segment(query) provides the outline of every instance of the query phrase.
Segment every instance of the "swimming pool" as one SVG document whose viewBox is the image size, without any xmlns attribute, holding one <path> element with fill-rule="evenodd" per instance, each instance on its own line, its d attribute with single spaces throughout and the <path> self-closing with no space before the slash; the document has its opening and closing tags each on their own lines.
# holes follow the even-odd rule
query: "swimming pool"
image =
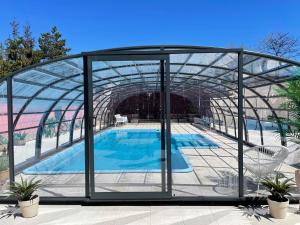
<svg viewBox="0 0 300 225">
<path fill-rule="evenodd" d="M 160 172 L 161 164 L 161 152 L 160 131 L 153 129 L 110 129 L 94 136 L 94 165 L 96 173 L 136 172 Z M 24 170 L 23 173 L 28 174 L 49 174 L 72 173 L 85 173 L 84 142 L 81 142 L 70 147 L 65 150 L 54 155 Z M 192 171 L 192 167 L 180 149 L 185 147 L 208 148 L 218 148 L 218 145 L 207 138 L 199 134 L 172 134 L 171 141 L 171 147 L 172 169 L 175 172 L 187 172 Z"/>
</svg>

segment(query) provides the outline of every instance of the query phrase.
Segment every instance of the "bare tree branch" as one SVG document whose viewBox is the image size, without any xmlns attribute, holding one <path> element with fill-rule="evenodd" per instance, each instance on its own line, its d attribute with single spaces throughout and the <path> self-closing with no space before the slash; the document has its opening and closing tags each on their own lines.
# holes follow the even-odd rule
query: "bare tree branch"
<svg viewBox="0 0 300 225">
<path fill-rule="evenodd" d="M 265 38 L 261 43 L 259 49 L 260 51 L 274 55 L 281 57 L 289 58 L 293 58 L 299 56 L 300 54 L 299 44 L 299 40 L 298 39 L 293 37 L 288 33 L 283 33 L 277 32 L 279 33 L 272 33 Z"/>
</svg>

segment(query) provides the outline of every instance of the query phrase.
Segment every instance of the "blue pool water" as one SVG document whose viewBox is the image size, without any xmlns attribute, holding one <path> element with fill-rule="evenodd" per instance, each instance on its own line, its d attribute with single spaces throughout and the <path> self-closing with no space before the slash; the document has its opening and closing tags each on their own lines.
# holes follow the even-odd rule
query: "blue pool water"
<svg viewBox="0 0 300 225">
<path fill-rule="evenodd" d="M 94 136 L 94 162 L 95 172 L 143 172 L 147 171 L 154 172 L 159 172 L 161 167 L 160 131 L 152 129 L 127 129 L 117 130 L 111 129 Z M 47 174 L 70 173 L 84 173 L 84 142 L 81 142 L 34 165 L 24 170 L 24 174 Z M 172 134 L 171 143 L 172 170 L 176 172 L 187 172 L 193 170 L 185 157 L 179 149 L 186 147 L 207 148 L 207 147 L 216 148 L 219 146 L 204 136 L 197 134 Z"/>
</svg>

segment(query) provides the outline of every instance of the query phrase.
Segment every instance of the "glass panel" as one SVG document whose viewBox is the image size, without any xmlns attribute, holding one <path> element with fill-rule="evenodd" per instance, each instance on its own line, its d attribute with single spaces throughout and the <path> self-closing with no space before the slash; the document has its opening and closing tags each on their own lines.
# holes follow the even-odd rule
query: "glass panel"
<svg viewBox="0 0 300 225">
<path fill-rule="evenodd" d="M 8 127 L 7 106 L 7 84 L 5 80 L 4 82 L 0 83 L 0 196 L 2 195 L 6 195 L 9 188 L 9 160 L 7 148 L 8 140 Z"/>
<path fill-rule="evenodd" d="M 74 140 L 80 139 L 81 137 L 82 120 L 83 119 L 76 119 L 74 124 L 73 139 Z"/>
<path fill-rule="evenodd" d="M 231 138 L 235 136 L 235 132 L 234 120 L 237 124 L 237 110 L 233 103 L 225 97 L 233 95 L 228 89 L 223 86 L 220 79 L 209 79 L 216 84 L 201 81 L 207 80 L 207 76 L 214 77 L 227 71 L 228 70 L 213 68 L 217 66 L 227 69 L 236 68 L 237 64 L 237 54 L 194 53 L 188 62 L 194 66 L 186 65 L 180 71 L 184 72 L 197 74 L 202 70 L 200 74 L 191 78 L 187 75 L 182 75 L 171 80 L 171 116 L 172 145 L 172 164 L 180 164 L 180 155 L 188 166 L 183 170 L 177 170 L 172 167 L 172 195 L 176 197 L 192 197 L 207 196 L 238 197 L 238 180 L 237 141 Z M 177 157 L 173 154 L 176 150 L 180 153 Z M 237 75 L 231 79 L 236 82 Z M 236 121 L 232 116 L 231 111 L 236 117 Z M 172 59 L 177 57 L 172 56 L 170 62 L 173 63 Z"/>
<path fill-rule="evenodd" d="M 0 196 L 3 195 L 7 195 L 7 191 L 9 190 L 9 158 L 7 150 L 8 138 L 8 134 L 6 133 L 1 132 L 0 135 Z M 4 119 L 2 118 L 1 118 L 2 120 Z"/>
<path fill-rule="evenodd" d="M 16 131 L 26 128 L 36 127 L 39 126 L 40 121 L 43 115 L 44 114 L 22 114 L 19 119 L 17 124 L 15 128 Z"/>
<path fill-rule="evenodd" d="M 254 74 L 265 73 L 269 71 L 274 69 L 279 68 L 282 66 L 286 65 L 287 64 L 280 61 L 266 58 L 261 58 L 259 59 L 254 61 L 254 62 L 247 64 L 244 68 L 246 71 Z"/>
<path fill-rule="evenodd" d="M 13 101 L 13 107 L 14 105 L 13 109 L 13 113 L 16 114 L 20 111 L 23 106 L 29 99 L 24 99 L 14 98 Z"/>
<path fill-rule="evenodd" d="M 285 177 L 294 179 L 295 170 L 299 168 L 299 163 L 300 155 L 298 149 L 298 145 L 289 141 L 287 142 L 288 150 L 282 147 L 282 143 L 285 139 L 280 131 L 280 127 L 284 130 L 289 130 L 285 122 L 289 117 L 289 112 L 283 106 L 288 100 L 279 96 L 279 91 L 285 84 L 283 83 L 275 84 L 281 79 L 289 76 L 289 79 L 295 75 L 295 68 L 289 66 L 285 63 L 275 60 L 265 58 L 261 58 L 244 67 L 247 72 L 262 76 L 260 77 L 250 75 L 244 79 L 247 84 L 249 83 L 253 90 L 245 89 L 244 94 L 248 101 L 244 106 L 245 117 L 247 125 L 247 129 L 249 136 L 249 141 L 251 144 L 258 145 L 264 144 L 264 147 L 256 147 L 244 146 L 244 161 L 245 173 L 244 178 L 245 196 L 265 196 L 269 194 L 262 185 L 258 185 L 259 180 L 264 177 L 274 177 L 277 172 Z M 298 190 L 292 188 L 291 192 L 293 196 L 299 194 Z M 253 110 L 249 109 L 251 103 L 260 120 L 258 120 Z M 259 124 L 262 130 L 262 137 L 261 137 Z"/>
<path fill-rule="evenodd" d="M 144 89 L 139 87 L 145 86 L 142 82 L 153 82 L 159 89 L 160 83 L 160 78 L 155 76 L 159 73 L 160 65 L 160 60 L 147 61 L 138 60 L 134 61 L 108 61 L 103 63 L 115 68 L 118 73 L 118 77 L 110 80 L 110 82 L 114 82 L 111 93 L 105 93 L 95 94 L 94 99 L 94 144 L 95 190 L 97 193 L 110 192 L 162 192 L 161 151 L 160 131 L 159 106 L 157 102 L 160 98 L 158 93 L 152 92 L 147 92 L 150 83 Z M 136 74 L 140 73 L 144 73 L 148 71 L 156 73 L 149 79 Z M 98 67 L 101 63 L 97 62 L 93 63 L 93 69 Z M 134 74 L 134 80 L 130 77 L 124 78 L 123 75 L 129 75 Z M 94 93 L 97 93 L 98 89 L 94 87 Z M 93 74 L 99 75 L 99 71 Z M 124 85 L 129 85 L 121 87 L 118 85 Z M 112 128 L 113 124 L 117 125 Z"/>
<path fill-rule="evenodd" d="M 56 149 L 57 131 L 58 124 L 53 122 L 51 119 L 48 119 L 46 123 L 49 123 L 43 127 L 42 138 L 41 149 L 41 153 L 43 154 L 51 150 L 55 150 Z"/>
<path fill-rule="evenodd" d="M 20 180 L 21 176 L 26 179 L 35 177 L 42 180 L 43 186 L 39 191 L 40 196 L 60 197 L 65 196 L 85 196 L 84 151 L 84 140 L 71 145 L 70 139 L 70 132 L 71 120 L 76 110 L 83 102 L 82 59 L 69 59 L 66 61 L 60 61 L 43 65 L 38 68 L 36 74 L 42 79 L 43 73 L 47 79 L 45 82 L 51 82 L 67 77 L 60 82 L 54 86 L 63 89 L 69 89 L 71 92 L 52 87 L 48 87 L 29 103 L 22 115 L 21 115 L 14 132 L 15 139 L 14 146 L 16 181 Z M 34 86 L 29 84 L 20 84 L 15 80 L 14 95 L 32 96 L 36 92 Z M 27 100 L 15 97 L 13 102 L 15 112 L 19 111 Z M 47 115 L 50 106 L 54 106 L 46 119 L 45 124 L 39 124 L 42 118 Z M 59 144 L 57 149 L 57 133 L 58 125 L 61 120 Z M 78 139 L 78 123 L 75 126 L 74 138 Z M 67 76 L 78 74 L 76 78 L 68 79 Z M 22 79 L 29 79 L 30 72 L 28 75 L 22 75 Z M 79 121 L 83 114 L 82 110 L 77 116 Z M 75 86 L 81 86 L 77 90 L 73 90 Z M 64 98 L 60 99 L 65 94 Z M 63 145 L 68 143 L 69 145 Z"/>
<path fill-rule="evenodd" d="M 72 89 L 78 86 L 80 86 L 80 84 L 78 84 L 78 83 L 71 80 L 64 80 L 60 82 L 59 82 L 53 86 L 56 87 L 68 89 Z"/>
<path fill-rule="evenodd" d="M 182 74 L 183 73 L 196 74 L 200 72 L 203 68 L 204 68 L 206 67 L 196 66 L 189 66 L 187 65 L 185 66 L 181 69 Z"/>
<path fill-rule="evenodd" d="M 34 70 L 31 70 L 18 74 L 15 78 L 21 79 L 25 81 L 35 82 L 39 84 L 48 84 L 58 80 L 60 78 L 53 77 L 39 71 Z"/>
<path fill-rule="evenodd" d="M 28 84 L 26 84 L 15 81 L 15 79 L 13 79 L 13 96 L 31 97 L 32 96 L 43 87 L 34 85 Z"/>
<path fill-rule="evenodd" d="M 48 88 L 46 89 L 39 94 L 38 97 L 43 98 L 48 98 L 56 100 L 57 99 L 65 93 L 66 91 L 54 89 L 52 88 Z"/>
<path fill-rule="evenodd" d="M 83 93 L 77 90 L 73 90 L 73 91 L 67 94 L 64 98 L 65 99 L 73 99 L 81 93 Z"/>
<path fill-rule="evenodd" d="M 71 121 L 65 121 L 67 122 L 62 122 L 59 132 L 59 146 L 61 146 L 70 142 L 70 129 Z"/>
<path fill-rule="evenodd" d="M 50 107 L 55 101 L 53 100 L 32 100 L 29 104 L 24 111 L 24 113 L 40 112 L 44 112 L 48 111 Z"/>
<path fill-rule="evenodd" d="M 46 71 L 46 73 L 50 75 L 53 74 L 52 76 L 58 76 L 63 78 L 64 77 L 68 77 L 75 74 L 82 73 L 82 69 L 78 68 L 67 63 L 66 64 L 67 60 L 63 60 L 59 61 L 44 65 L 39 67 L 38 69 L 41 69 Z"/>
<path fill-rule="evenodd" d="M 31 128 L 27 129 L 24 129 L 15 131 L 14 134 L 14 157 L 15 169 L 17 172 L 19 168 L 23 165 L 27 163 L 33 162 L 34 158 L 35 158 L 35 154 L 36 136 L 37 128 Z"/>
</svg>

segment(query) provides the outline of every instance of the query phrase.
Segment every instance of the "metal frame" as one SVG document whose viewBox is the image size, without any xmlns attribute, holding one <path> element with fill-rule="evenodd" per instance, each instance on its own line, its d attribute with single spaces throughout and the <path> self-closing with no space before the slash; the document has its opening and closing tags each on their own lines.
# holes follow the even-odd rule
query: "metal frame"
<svg viewBox="0 0 300 225">
<path fill-rule="evenodd" d="M 13 104 L 12 85 L 12 77 L 8 77 L 7 80 L 7 102 L 8 126 L 8 146 L 9 166 L 9 171 L 10 185 L 12 185 L 15 180 L 14 157 L 14 142 L 13 123 Z"/>
<path fill-rule="evenodd" d="M 92 101 L 93 97 L 92 86 L 93 83 L 91 73 L 92 75 L 91 69 L 92 71 L 92 62 L 90 58 L 86 56 L 85 55 L 83 59 L 84 65 L 84 112 L 85 118 L 84 120 L 85 126 L 85 173 L 86 197 L 91 197 L 92 195 L 91 191 L 90 184 L 93 185 L 93 179 L 91 179 L 94 170 L 93 165 L 93 163 L 91 163 L 91 158 L 92 160 L 94 155 L 94 151 L 93 147 L 94 143 L 93 138 L 94 138 L 93 129 L 93 122 L 92 117 L 93 119 L 92 108 L 93 106 Z"/>
<path fill-rule="evenodd" d="M 121 85 L 111 88 L 106 88 L 105 85 L 112 84 L 116 85 L 118 81 L 128 80 L 127 75 L 117 74 L 120 79 L 116 81 L 113 76 L 102 80 L 99 76 L 97 81 L 92 82 L 91 75 L 94 72 L 101 71 L 101 69 L 93 71 L 90 65 L 92 59 L 100 60 L 107 57 L 113 60 L 122 58 L 127 60 L 134 55 L 141 57 L 156 59 L 164 55 L 166 68 L 165 85 L 165 98 L 166 110 L 163 114 L 165 122 L 162 126 L 166 126 L 166 147 L 168 152 L 170 129 L 170 111 L 167 110 L 170 106 L 170 93 L 177 91 L 177 87 L 184 86 L 188 86 L 188 98 L 193 99 L 194 85 L 194 81 L 205 83 L 201 86 L 212 96 L 211 103 L 216 112 L 220 122 L 219 110 L 223 116 L 225 124 L 225 132 L 229 135 L 224 111 L 217 101 L 222 100 L 227 107 L 233 119 L 235 128 L 238 127 L 238 135 L 235 134 L 238 140 L 239 193 L 239 199 L 243 198 L 243 143 L 244 145 L 243 134 L 245 134 L 246 143 L 248 139 L 247 129 L 245 125 L 243 100 L 247 102 L 258 121 L 260 132 L 261 144 L 264 143 L 261 119 L 255 108 L 248 99 L 255 97 L 261 100 L 272 114 L 277 122 L 281 135 L 281 144 L 286 145 L 281 122 L 276 112 L 279 109 L 275 109 L 268 101 L 266 96 L 262 95 L 254 88 L 273 85 L 284 88 L 282 83 L 295 78 L 286 76 L 282 78 L 274 79 L 265 76 L 272 72 L 287 69 L 293 66 L 300 67 L 300 63 L 298 62 L 270 55 L 252 52 L 241 49 L 230 49 L 195 46 L 158 46 L 138 46 L 125 48 L 107 49 L 101 51 L 89 52 L 84 52 L 77 55 L 65 57 L 25 68 L 16 72 L 5 78 L 0 78 L 0 85 L 3 81 L 7 82 L 7 99 L 8 135 L 9 139 L 8 146 L 8 150 L 10 165 L 14 165 L 14 146 L 13 141 L 14 131 L 19 131 L 27 129 L 38 128 L 35 157 L 41 156 L 41 147 L 42 131 L 49 114 L 58 102 L 63 99 L 71 101 L 63 112 L 62 117 L 58 123 L 59 127 L 63 121 L 63 117 L 68 110 L 71 104 L 75 101 L 83 101 L 74 112 L 70 127 L 70 138 L 69 143 L 73 143 L 73 136 L 74 124 L 78 114 L 84 105 L 84 112 L 88 119 L 80 118 L 82 122 L 81 129 L 84 121 L 85 126 L 86 164 L 86 197 L 91 198 L 90 184 L 90 162 L 88 156 L 92 156 L 93 138 L 92 116 L 98 117 L 101 107 L 94 116 L 93 103 L 102 95 L 105 90 L 112 89 L 111 98 L 114 94 L 122 92 L 122 88 L 130 85 Z M 54 101 L 49 108 L 44 114 L 38 126 L 16 129 L 17 124 L 20 118 L 24 114 L 31 114 L 24 111 L 27 107 L 34 99 L 39 100 L 49 100 Z M 77 69 L 78 73 L 72 74 L 65 76 L 52 72 L 47 71 L 41 68 L 42 66 L 63 60 L 69 60 L 79 57 L 83 59 L 83 68 L 78 67 L 74 62 L 67 61 L 63 64 Z M 280 61 L 280 66 L 258 73 L 252 73 L 243 71 L 243 66 L 253 63 L 262 58 Z M 19 79 L 17 75 L 28 70 L 33 70 L 59 79 L 47 84 L 43 84 L 33 81 Z M 30 97 L 26 97 L 14 95 L 13 90 L 13 82 L 17 82 L 42 87 Z M 206 65 L 194 64 L 187 63 L 194 53 L 220 53 L 219 57 Z M 188 56 L 176 72 L 171 72 L 176 75 L 170 79 L 170 61 L 168 57 L 169 54 L 188 54 Z M 234 53 L 238 55 L 238 64 L 237 68 L 229 69 L 215 64 L 224 57 L 227 53 Z M 221 87 L 237 93 L 238 124 L 236 126 L 234 114 L 225 100 L 229 100 L 236 106 L 234 99 L 216 88 Z M 39 95 L 49 88 L 49 87 L 66 92 L 58 98 L 39 97 Z M 109 104 L 101 114 L 109 125 L 111 122 L 112 113 L 107 110 L 115 108 L 118 102 L 109 102 Z M 148 78 L 138 67 L 142 65 L 134 65 L 142 81 L 146 84 L 143 90 L 153 91 L 149 85 L 151 83 L 144 80 Z M 197 74 L 191 74 L 182 72 L 184 66 L 200 66 L 205 67 Z M 167 186 L 167 191 L 171 191 L 171 161 L 171 157 L 167 157 Z M 13 98 L 27 100 L 18 113 L 14 113 Z M 80 85 L 70 89 L 62 87 L 53 86 L 67 80 L 69 80 Z M 225 72 L 216 76 L 210 76 L 204 73 L 208 68 L 225 70 Z M 237 74 L 237 79 L 230 82 L 223 77 L 231 73 Z M 78 94 L 76 98 L 68 99 L 64 97 L 74 90 L 78 90 Z M 101 88 L 98 92 L 99 96 L 94 99 L 90 90 L 94 87 Z M 10 182 L 14 182 L 15 170 L 14 166 L 10 166 Z M 243 89 L 246 89 L 253 93 L 253 96 L 243 96 Z M 132 65 L 123 65 L 119 67 L 109 67 L 105 69 L 117 71 L 118 68 L 126 67 Z M 254 79 L 259 85 L 248 85 L 244 82 Z M 173 82 L 175 78 L 185 78 L 185 81 L 180 83 Z M 84 79 L 83 84 L 75 79 L 84 74 Z M 57 142 L 56 149 L 60 149 L 59 142 L 59 129 L 57 132 Z M 75 100 L 84 93 L 84 100 Z M 251 59 L 244 62 L 244 56 L 250 56 Z M 106 80 L 106 83 L 95 86 L 93 85 Z M 96 106 L 104 104 L 103 98 Z M 199 75 L 205 79 L 195 79 Z M 136 86 L 139 83 L 135 82 L 132 86 Z M 243 74 L 249 76 L 243 79 Z M 217 81 L 224 81 L 228 83 L 220 83 Z M 207 86 L 207 84 L 214 84 L 214 86 Z M 236 84 L 237 88 L 231 86 Z M 214 119 L 212 124 L 216 125 Z M 32 112 L 37 114 L 42 112 Z"/>
<path fill-rule="evenodd" d="M 171 167 L 168 163 L 171 163 L 171 159 L 169 159 L 171 155 L 171 146 L 167 147 L 172 143 L 167 139 L 170 138 L 170 119 L 168 116 L 165 120 L 165 114 L 171 110 L 167 108 L 171 106 L 165 103 L 165 98 L 169 102 L 169 97 L 163 97 L 161 100 L 162 119 L 161 120 L 161 132 L 162 162 L 161 166 L 162 170 L 161 172 L 162 180 L 162 192 L 124 192 L 120 193 L 95 192 L 95 185 L 94 162 L 93 146 L 87 146 L 89 154 L 89 188 L 90 192 L 89 194 L 91 199 L 140 199 L 149 196 L 149 198 L 158 198 L 158 199 L 171 197 L 171 182 L 170 184 L 172 174 L 170 169 Z M 161 78 L 161 96 L 168 96 L 169 92 L 168 84 L 167 83 L 170 82 L 169 77 L 169 72 L 168 68 L 164 73 L 164 68 L 169 66 L 169 56 L 164 54 L 156 55 L 130 54 L 125 56 L 115 55 L 106 55 L 99 54 L 95 55 L 88 55 L 84 56 L 88 59 L 88 64 L 85 63 L 84 66 L 86 66 L 90 69 L 85 70 L 85 79 L 86 81 L 88 76 L 92 84 L 92 61 L 105 61 L 142 60 L 160 60 Z M 87 123 L 91 123 L 88 128 L 86 128 L 85 140 L 87 141 L 88 137 L 93 131 L 92 121 L 85 120 L 86 122 L 85 126 L 87 126 Z M 85 107 L 89 107 L 92 111 L 93 102 L 92 98 L 89 99 L 85 98 L 85 101 L 90 101 L 89 104 L 84 103 Z M 89 96 L 93 96 L 93 86 L 91 83 L 85 90 L 89 91 Z M 166 171 L 165 168 L 165 146 L 167 150 L 167 182 L 165 176 Z M 110 100 L 107 96 L 106 101 L 103 101 L 99 108 L 98 113 L 103 103 Z M 165 138 L 165 122 L 167 127 L 166 131 L 167 133 Z M 165 84 L 168 87 L 165 94 Z M 164 81 L 165 73 L 166 75 L 166 84 Z M 102 121 L 103 110 L 100 120 Z M 164 189 L 167 184 L 167 191 Z M 88 114 L 84 114 L 91 116 L 92 113 Z M 85 81 L 85 87 L 88 85 Z M 105 114 L 108 115 L 106 110 Z M 108 116 L 104 116 L 105 119 Z M 166 139 L 167 143 L 164 143 Z M 89 133 L 86 131 L 89 130 Z"/>
<path fill-rule="evenodd" d="M 242 130 L 243 122 L 242 124 L 243 118 L 243 53 L 242 51 L 238 53 L 238 165 L 239 189 L 239 198 L 244 197 L 244 182 L 243 165 L 243 128 Z"/>
</svg>

